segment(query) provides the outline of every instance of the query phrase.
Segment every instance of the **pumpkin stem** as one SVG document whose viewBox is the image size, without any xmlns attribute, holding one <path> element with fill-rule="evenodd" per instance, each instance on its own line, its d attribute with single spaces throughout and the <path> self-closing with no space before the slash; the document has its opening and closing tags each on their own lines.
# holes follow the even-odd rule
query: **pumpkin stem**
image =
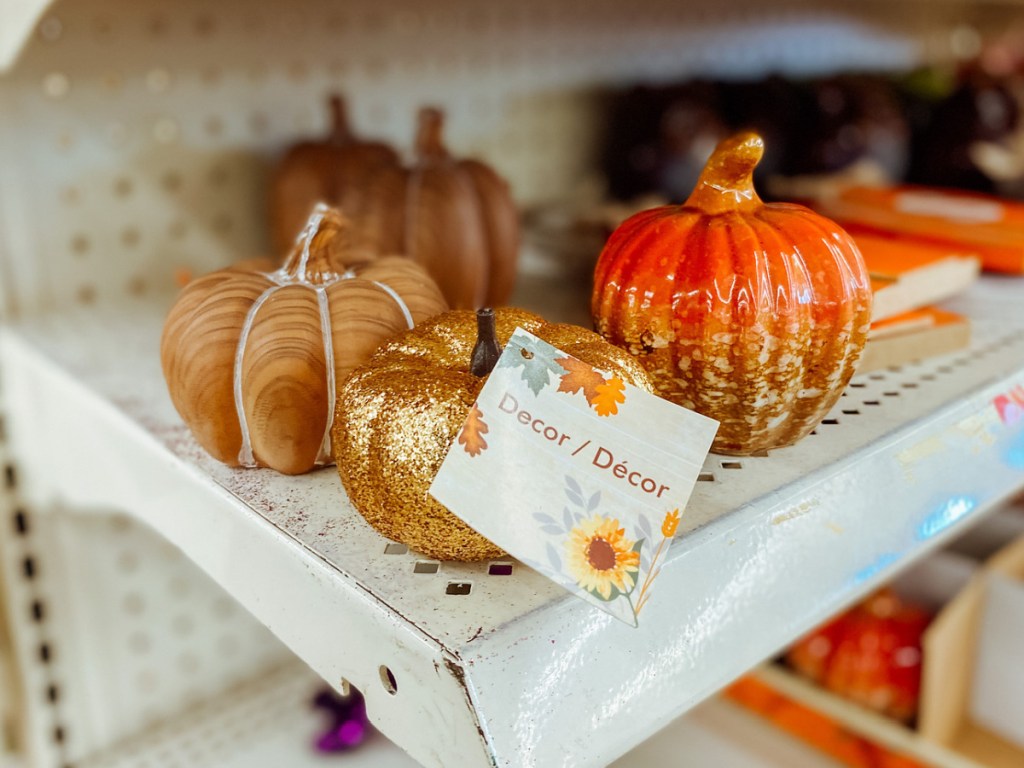
<svg viewBox="0 0 1024 768">
<path fill-rule="evenodd" d="M 416 153 L 419 159 L 423 160 L 434 159 L 446 159 L 449 155 L 442 138 L 444 119 L 444 113 L 439 109 L 431 107 L 425 107 L 420 110 L 418 116 L 417 134 L 415 144 Z"/>
<path fill-rule="evenodd" d="M 489 375 L 495 366 L 503 350 L 498 342 L 496 331 L 494 310 L 490 308 L 477 309 L 477 340 L 471 354 L 470 372 L 475 376 L 482 377 Z"/>
<path fill-rule="evenodd" d="M 350 249 L 350 223 L 338 209 L 332 208 L 323 203 L 317 203 L 305 227 L 298 237 L 295 245 L 279 272 L 289 282 L 298 282 L 310 284 L 323 284 L 338 277 L 339 273 L 335 265 L 345 263 L 343 257 Z"/>
<path fill-rule="evenodd" d="M 709 214 L 750 210 L 763 205 L 753 186 L 753 172 L 764 154 L 764 140 L 754 132 L 741 132 L 721 141 L 712 153 L 694 190 L 685 204 L 688 207 L 695 207 Z"/>
<path fill-rule="evenodd" d="M 343 145 L 353 142 L 353 137 L 348 119 L 346 102 L 340 94 L 332 94 L 329 99 L 329 108 L 331 120 L 328 142 L 334 145 Z"/>
</svg>

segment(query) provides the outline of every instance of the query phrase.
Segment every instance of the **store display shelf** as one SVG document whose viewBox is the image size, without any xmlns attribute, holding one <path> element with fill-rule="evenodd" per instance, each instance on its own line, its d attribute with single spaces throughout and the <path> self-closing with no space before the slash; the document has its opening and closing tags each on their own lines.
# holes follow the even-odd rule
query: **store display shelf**
<svg viewBox="0 0 1024 768">
<path fill-rule="evenodd" d="M 19 484 L 28 503 L 41 510 L 56 502 L 82 510 L 120 508 L 138 516 L 189 555 L 327 681 L 337 687 L 348 679 L 366 693 L 370 716 L 383 732 L 424 765 L 599 765 L 623 754 L 745 670 L 970 523 L 1000 499 L 1024 486 L 1024 418 L 995 404 L 1024 384 L 1021 282 L 984 280 L 966 300 L 976 321 L 974 345 L 960 354 L 857 378 L 818 432 L 794 447 L 744 459 L 709 456 L 640 629 L 633 629 L 578 601 L 517 562 L 458 564 L 431 562 L 377 536 L 349 506 L 333 469 L 297 477 L 225 468 L 201 453 L 174 412 L 164 389 L 157 352 L 167 301 L 103 306 L 37 318 L 3 329 L 0 339 L 9 437 L 18 460 Z M 550 305 L 524 281 L 519 303 Z M 577 313 L 570 301 L 548 315 Z"/>
<path fill-rule="evenodd" d="M 138 734 L 78 763 L 78 768 L 200 768 L 204 766 L 222 768 L 329 768 L 415 768 L 416 764 L 405 752 L 379 734 L 373 732 L 359 748 L 342 754 L 319 754 L 312 746 L 315 735 L 327 725 L 326 717 L 310 705 L 321 681 L 300 662 L 294 662 L 261 679 L 250 681 L 190 711 Z M 711 699 L 616 762 L 610 768 L 629 768 L 660 764 L 679 764 L 679 755 L 686 754 L 686 765 L 727 765 L 731 768 L 835 768 L 838 764 L 725 700 Z"/>
</svg>

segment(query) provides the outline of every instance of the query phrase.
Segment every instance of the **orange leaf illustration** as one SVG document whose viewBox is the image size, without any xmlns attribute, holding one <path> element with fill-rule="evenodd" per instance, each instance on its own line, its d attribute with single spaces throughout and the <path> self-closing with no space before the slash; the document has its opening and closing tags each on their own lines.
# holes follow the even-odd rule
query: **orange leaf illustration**
<svg viewBox="0 0 1024 768">
<path fill-rule="evenodd" d="M 625 384 L 615 376 L 596 386 L 596 395 L 590 403 L 599 416 L 610 416 L 618 413 L 618 404 L 625 403 Z"/>
<path fill-rule="evenodd" d="M 555 362 L 568 372 L 561 376 L 557 391 L 572 394 L 582 390 L 589 404 L 593 404 L 594 400 L 598 395 L 597 387 L 605 382 L 602 375 L 587 363 L 569 357 L 556 359 Z"/>
<path fill-rule="evenodd" d="M 475 402 L 458 437 L 458 442 L 470 456 L 477 456 L 488 447 L 483 435 L 489 431 L 488 427 L 483 420 L 483 415 Z"/>
</svg>

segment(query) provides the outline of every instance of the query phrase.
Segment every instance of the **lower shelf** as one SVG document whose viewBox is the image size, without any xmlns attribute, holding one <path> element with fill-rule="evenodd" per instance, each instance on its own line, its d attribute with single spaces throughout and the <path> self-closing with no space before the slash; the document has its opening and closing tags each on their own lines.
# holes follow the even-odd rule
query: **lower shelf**
<svg viewBox="0 0 1024 768">
<path fill-rule="evenodd" d="M 78 764 L 77 768 L 323 768 L 333 765 L 349 768 L 415 768 L 419 764 L 381 735 L 376 733 L 360 748 L 350 753 L 327 755 L 316 753 L 310 745 L 321 722 L 309 705 L 315 691 L 324 684 L 299 661 L 281 667 L 277 672 L 246 684 L 194 710 Z M 653 765 L 693 766 L 726 765 L 735 768 L 835 768 L 839 765 L 722 699 L 709 700 L 612 764 L 610 768 L 630 768 Z"/>
</svg>

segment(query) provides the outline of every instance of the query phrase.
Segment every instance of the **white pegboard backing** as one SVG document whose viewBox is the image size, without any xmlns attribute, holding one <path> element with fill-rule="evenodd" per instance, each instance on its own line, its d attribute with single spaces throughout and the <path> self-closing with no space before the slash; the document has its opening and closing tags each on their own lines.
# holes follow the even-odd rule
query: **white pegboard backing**
<svg viewBox="0 0 1024 768">
<path fill-rule="evenodd" d="M 335 89 L 347 95 L 356 131 L 383 137 L 409 148 L 415 109 L 430 102 L 448 110 L 448 135 L 453 151 L 485 157 L 510 179 L 517 199 L 524 204 L 566 196 L 586 179 L 601 128 L 599 88 L 641 80 L 664 80 L 694 75 L 755 76 L 774 71 L 808 74 L 848 69 L 892 69 L 950 55 L 964 20 L 960 3 L 735 0 L 731 2 L 502 0 L 485 4 L 456 0 L 435 3 L 309 0 L 279 1 L 62 0 L 43 16 L 19 61 L 0 80 L 0 256 L 6 313 L 147 294 L 171 286 L 176 270 L 203 272 L 265 248 L 265 189 L 268 167 L 288 143 L 326 130 L 325 96 Z"/>
<path fill-rule="evenodd" d="M 180 553 L 143 526 L 122 515 L 74 514 L 56 510 L 31 516 L 34 577 L 13 588 L 13 598 L 42 617 L 36 622 L 26 621 L 23 631 L 32 631 L 32 623 L 42 626 L 46 654 L 23 659 L 23 664 L 47 666 L 51 675 L 44 694 L 29 703 L 40 710 L 59 704 L 59 716 L 41 717 L 43 732 L 34 734 L 38 754 L 40 741 L 55 741 L 65 762 L 70 763 L 194 706 L 247 678 L 259 675 L 291 656 L 270 633 Z"/>
</svg>

